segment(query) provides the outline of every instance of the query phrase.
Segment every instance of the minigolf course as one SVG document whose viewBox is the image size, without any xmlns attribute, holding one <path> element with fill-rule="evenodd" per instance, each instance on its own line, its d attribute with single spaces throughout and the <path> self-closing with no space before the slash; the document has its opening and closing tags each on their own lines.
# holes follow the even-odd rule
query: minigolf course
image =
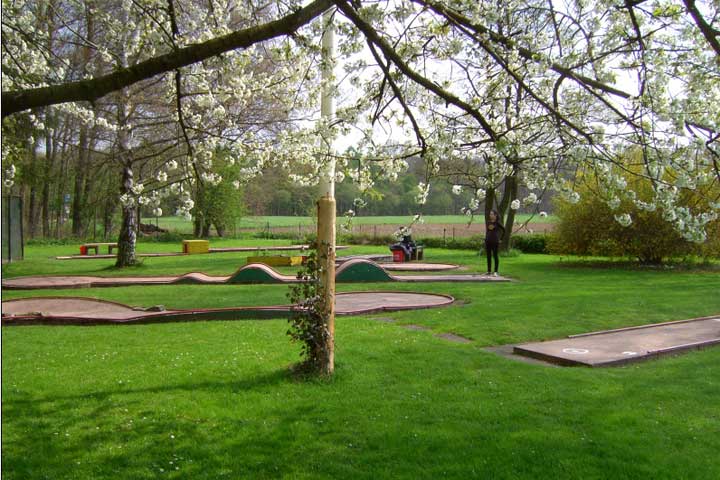
<svg viewBox="0 0 720 480">
<path fill-rule="evenodd" d="M 296 276 L 283 274 L 264 264 L 251 264 L 242 267 L 229 276 L 211 276 L 201 272 L 193 272 L 178 276 L 145 276 L 123 277 L 75 276 L 39 276 L 19 277 L 2 280 L 2 288 L 9 290 L 83 288 L 139 285 L 206 284 L 287 284 L 300 282 Z M 505 277 L 495 277 L 477 274 L 435 274 L 393 275 L 380 265 L 372 261 L 363 259 L 354 259 L 341 264 L 336 271 L 336 283 L 403 282 L 506 282 L 511 280 Z"/>
<path fill-rule="evenodd" d="M 292 310 L 291 305 L 182 310 L 165 308 L 160 306 L 146 308 L 134 307 L 114 302 L 89 298 L 75 297 L 38 297 L 33 298 L 9 300 L 2 302 L 2 326 L 39 325 L 83 325 L 156 323 L 180 321 L 260 319 L 287 318 Z M 336 315 L 356 315 L 392 311 L 422 309 L 446 306 L 453 303 L 454 298 L 446 295 L 406 292 L 354 292 L 336 294 Z"/>
<path fill-rule="evenodd" d="M 720 315 L 656 324 L 588 333 L 551 341 L 530 343 L 514 346 L 513 350 L 514 354 L 528 357 L 564 366 L 585 366 L 592 367 L 615 366 L 695 349 L 699 349 L 720 344 Z"/>
</svg>

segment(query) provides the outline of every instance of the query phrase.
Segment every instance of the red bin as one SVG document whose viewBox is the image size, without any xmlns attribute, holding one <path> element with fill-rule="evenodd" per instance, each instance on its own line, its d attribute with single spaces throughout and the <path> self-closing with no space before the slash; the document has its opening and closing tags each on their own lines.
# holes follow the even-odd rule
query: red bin
<svg viewBox="0 0 720 480">
<path fill-rule="evenodd" d="M 393 256 L 393 262 L 404 262 L 405 256 L 405 255 L 404 251 L 400 250 L 394 250 L 393 252 L 392 250 Z"/>
<path fill-rule="evenodd" d="M 87 246 L 83 246 L 85 245 L 81 246 L 80 247 L 80 255 L 87 255 Z"/>
</svg>

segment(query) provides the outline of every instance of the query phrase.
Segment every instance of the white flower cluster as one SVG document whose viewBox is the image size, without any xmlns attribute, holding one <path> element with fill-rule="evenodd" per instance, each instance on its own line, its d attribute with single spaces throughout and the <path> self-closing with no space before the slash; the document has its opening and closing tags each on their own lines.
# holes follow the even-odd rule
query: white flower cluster
<svg viewBox="0 0 720 480">
<path fill-rule="evenodd" d="M 124 193 L 119 198 L 120 202 L 123 207 L 128 208 L 132 207 L 136 205 L 136 200 L 134 196 L 128 193 Z"/>
<path fill-rule="evenodd" d="M 427 202 L 427 200 L 430 190 L 430 184 L 421 182 L 418 185 L 418 193 L 415 198 L 416 203 L 423 205 Z"/>
<path fill-rule="evenodd" d="M 538 203 L 538 199 L 537 195 L 533 192 L 532 192 L 522 200 L 522 204 L 525 206 L 530 206 L 534 205 Z"/>
<path fill-rule="evenodd" d="M 520 207 L 520 202 L 517 198 L 510 203 L 510 208 L 513 210 L 518 210 Z"/>
<path fill-rule="evenodd" d="M 220 174 L 212 172 L 203 172 L 200 176 L 203 181 L 208 183 L 214 186 L 217 186 L 222 181 L 222 177 Z"/>
<path fill-rule="evenodd" d="M 144 185 L 140 183 L 132 183 L 130 187 L 130 190 L 134 196 L 135 194 L 136 196 L 141 195 L 144 190 Z"/>
<path fill-rule="evenodd" d="M 632 220 L 631 216 L 627 213 L 624 213 L 620 215 L 615 215 L 615 219 L 618 223 L 624 227 L 628 227 L 632 224 Z"/>
<path fill-rule="evenodd" d="M 14 180 L 16 173 L 16 168 L 14 164 L 11 164 L 5 171 L 5 178 L 3 182 L 3 185 L 8 188 L 12 187 L 14 184 Z"/>
<path fill-rule="evenodd" d="M 176 216 L 180 216 L 187 220 L 191 220 L 192 218 L 191 210 L 194 208 L 195 204 L 193 200 L 185 192 L 182 200 L 175 213 Z"/>
<path fill-rule="evenodd" d="M 412 228 L 410 227 L 400 226 L 393 234 L 393 235 L 396 239 L 400 240 L 405 236 L 410 236 L 412 233 Z"/>
<path fill-rule="evenodd" d="M 460 195 L 462 193 L 463 189 L 464 188 L 460 185 L 453 185 L 452 188 L 452 193 L 456 195 Z"/>
</svg>

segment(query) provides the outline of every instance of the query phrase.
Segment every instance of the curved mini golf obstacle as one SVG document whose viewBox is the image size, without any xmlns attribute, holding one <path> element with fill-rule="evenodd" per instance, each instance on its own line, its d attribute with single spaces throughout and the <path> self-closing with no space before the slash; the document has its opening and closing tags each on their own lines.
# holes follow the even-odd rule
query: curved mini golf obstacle
<svg viewBox="0 0 720 480">
<path fill-rule="evenodd" d="M 10 290 L 106 287 L 138 285 L 207 284 L 287 284 L 300 282 L 294 275 L 285 275 L 264 264 L 251 264 L 242 267 L 229 276 L 211 276 L 201 272 L 192 272 L 180 276 L 128 277 L 62 276 L 48 276 L 18 277 L 2 281 L 2 288 Z M 341 283 L 404 282 L 508 282 L 508 278 L 475 274 L 437 275 L 393 275 L 377 263 L 363 259 L 354 259 L 341 264 L 336 271 L 336 282 Z"/>
<path fill-rule="evenodd" d="M 139 324 L 184 321 L 262 319 L 287 318 L 291 312 L 291 305 L 259 307 L 236 307 L 215 309 L 167 310 L 161 307 L 139 308 L 109 301 L 78 297 L 37 297 L 33 298 L 9 300 L 2 302 L 2 326 L 35 325 L 91 325 L 114 324 Z M 454 301 L 453 297 L 445 295 L 405 292 L 355 292 L 336 294 L 336 315 L 356 315 L 392 311 L 433 308 L 450 305 Z"/>
</svg>

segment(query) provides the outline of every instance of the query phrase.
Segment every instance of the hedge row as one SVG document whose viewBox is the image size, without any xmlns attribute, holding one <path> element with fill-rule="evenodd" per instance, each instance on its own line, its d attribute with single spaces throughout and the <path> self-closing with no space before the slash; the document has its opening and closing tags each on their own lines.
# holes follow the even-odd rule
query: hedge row
<svg viewBox="0 0 720 480">
<path fill-rule="evenodd" d="M 484 236 L 472 236 L 452 239 L 444 239 L 440 237 L 430 237 L 418 239 L 418 243 L 422 244 L 425 248 L 440 248 L 474 250 L 480 250 L 484 248 Z M 551 236 L 546 234 L 517 234 L 512 237 L 511 243 L 511 247 L 524 253 L 547 253 L 547 244 Z M 340 235 L 337 242 L 342 244 L 363 245 L 374 245 L 389 246 L 397 241 L 393 236 L 376 236 L 364 234 L 355 234 L 353 235 Z"/>
</svg>

